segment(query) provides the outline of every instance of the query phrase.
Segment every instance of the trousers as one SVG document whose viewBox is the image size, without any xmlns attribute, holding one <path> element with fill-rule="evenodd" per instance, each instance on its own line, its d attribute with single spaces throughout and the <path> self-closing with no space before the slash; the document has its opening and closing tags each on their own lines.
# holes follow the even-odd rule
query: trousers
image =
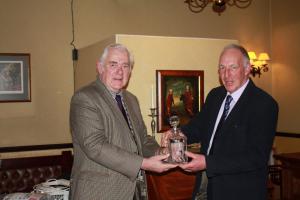
<svg viewBox="0 0 300 200">
<path fill-rule="evenodd" d="M 203 171 L 202 174 L 201 184 L 199 189 L 196 195 L 195 196 L 194 200 L 207 200 L 207 187 L 208 179 L 206 173 L 206 171 Z"/>
</svg>

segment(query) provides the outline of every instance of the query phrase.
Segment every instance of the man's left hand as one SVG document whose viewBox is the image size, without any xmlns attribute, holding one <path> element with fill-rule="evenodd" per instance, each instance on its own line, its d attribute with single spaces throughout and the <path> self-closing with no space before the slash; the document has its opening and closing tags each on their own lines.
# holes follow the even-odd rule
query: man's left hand
<svg viewBox="0 0 300 200">
<path fill-rule="evenodd" d="M 192 159 L 190 162 L 181 164 L 180 163 L 179 167 L 186 171 L 190 172 L 194 172 L 199 171 L 206 169 L 206 163 L 205 156 L 201 154 L 197 154 L 186 151 L 185 153 L 188 157 Z"/>
</svg>

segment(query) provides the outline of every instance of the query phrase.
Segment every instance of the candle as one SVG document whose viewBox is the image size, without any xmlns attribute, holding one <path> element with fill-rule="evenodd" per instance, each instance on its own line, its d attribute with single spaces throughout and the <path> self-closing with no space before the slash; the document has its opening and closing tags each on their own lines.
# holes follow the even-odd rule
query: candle
<svg viewBox="0 0 300 200">
<path fill-rule="evenodd" d="M 152 84 L 151 87 L 151 108 L 154 108 L 154 88 Z"/>
</svg>

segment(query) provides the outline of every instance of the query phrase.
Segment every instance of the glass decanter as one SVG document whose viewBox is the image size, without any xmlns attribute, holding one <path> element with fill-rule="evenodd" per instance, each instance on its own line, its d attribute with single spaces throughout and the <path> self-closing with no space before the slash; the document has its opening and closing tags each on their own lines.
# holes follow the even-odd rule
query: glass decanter
<svg viewBox="0 0 300 200">
<path fill-rule="evenodd" d="M 168 162 L 173 163 L 183 163 L 188 161 L 188 159 L 186 155 L 185 156 L 185 152 L 187 149 L 187 140 L 185 136 L 183 135 L 181 131 L 178 127 L 180 121 L 178 116 L 174 115 L 169 118 L 169 122 L 172 128 L 172 135 L 169 139 L 169 143 L 168 146 L 170 155 L 168 159 Z"/>
</svg>

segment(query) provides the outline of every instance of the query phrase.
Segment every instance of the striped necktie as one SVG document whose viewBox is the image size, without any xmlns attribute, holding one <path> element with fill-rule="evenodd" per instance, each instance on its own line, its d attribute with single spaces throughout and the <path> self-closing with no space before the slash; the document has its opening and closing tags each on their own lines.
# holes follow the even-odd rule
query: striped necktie
<svg viewBox="0 0 300 200">
<path fill-rule="evenodd" d="M 230 104 L 233 99 L 231 95 L 229 95 L 226 97 L 224 109 L 220 120 L 217 127 L 216 131 L 217 133 L 222 126 L 228 114 L 230 108 Z"/>
<path fill-rule="evenodd" d="M 115 98 L 115 99 L 117 102 L 117 104 L 119 108 L 123 115 L 123 116 L 125 119 L 129 127 L 129 124 L 126 112 L 123 106 L 122 99 L 121 100 L 121 95 L 119 95 L 117 94 Z"/>
<path fill-rule="evenodd" d="M 138 148 L 138 145 L 136 137 L 134 133 L 134 131 L 129 121 L 131 119 L 128 119 L 127 114 L 125 110 L 122 102 L 122 98 L 120 94 L 119 96 L 118 93 L 115 98 L 115 99 L 117 102 L 117 104 L 125 119 L 130 130 L 131 134 L 131 136 L 133 140 L 136 145 L 137 149 L 137 152 L 135 153 L 140 154 L 139 152 L 140 152 Z"/>
</svg>

